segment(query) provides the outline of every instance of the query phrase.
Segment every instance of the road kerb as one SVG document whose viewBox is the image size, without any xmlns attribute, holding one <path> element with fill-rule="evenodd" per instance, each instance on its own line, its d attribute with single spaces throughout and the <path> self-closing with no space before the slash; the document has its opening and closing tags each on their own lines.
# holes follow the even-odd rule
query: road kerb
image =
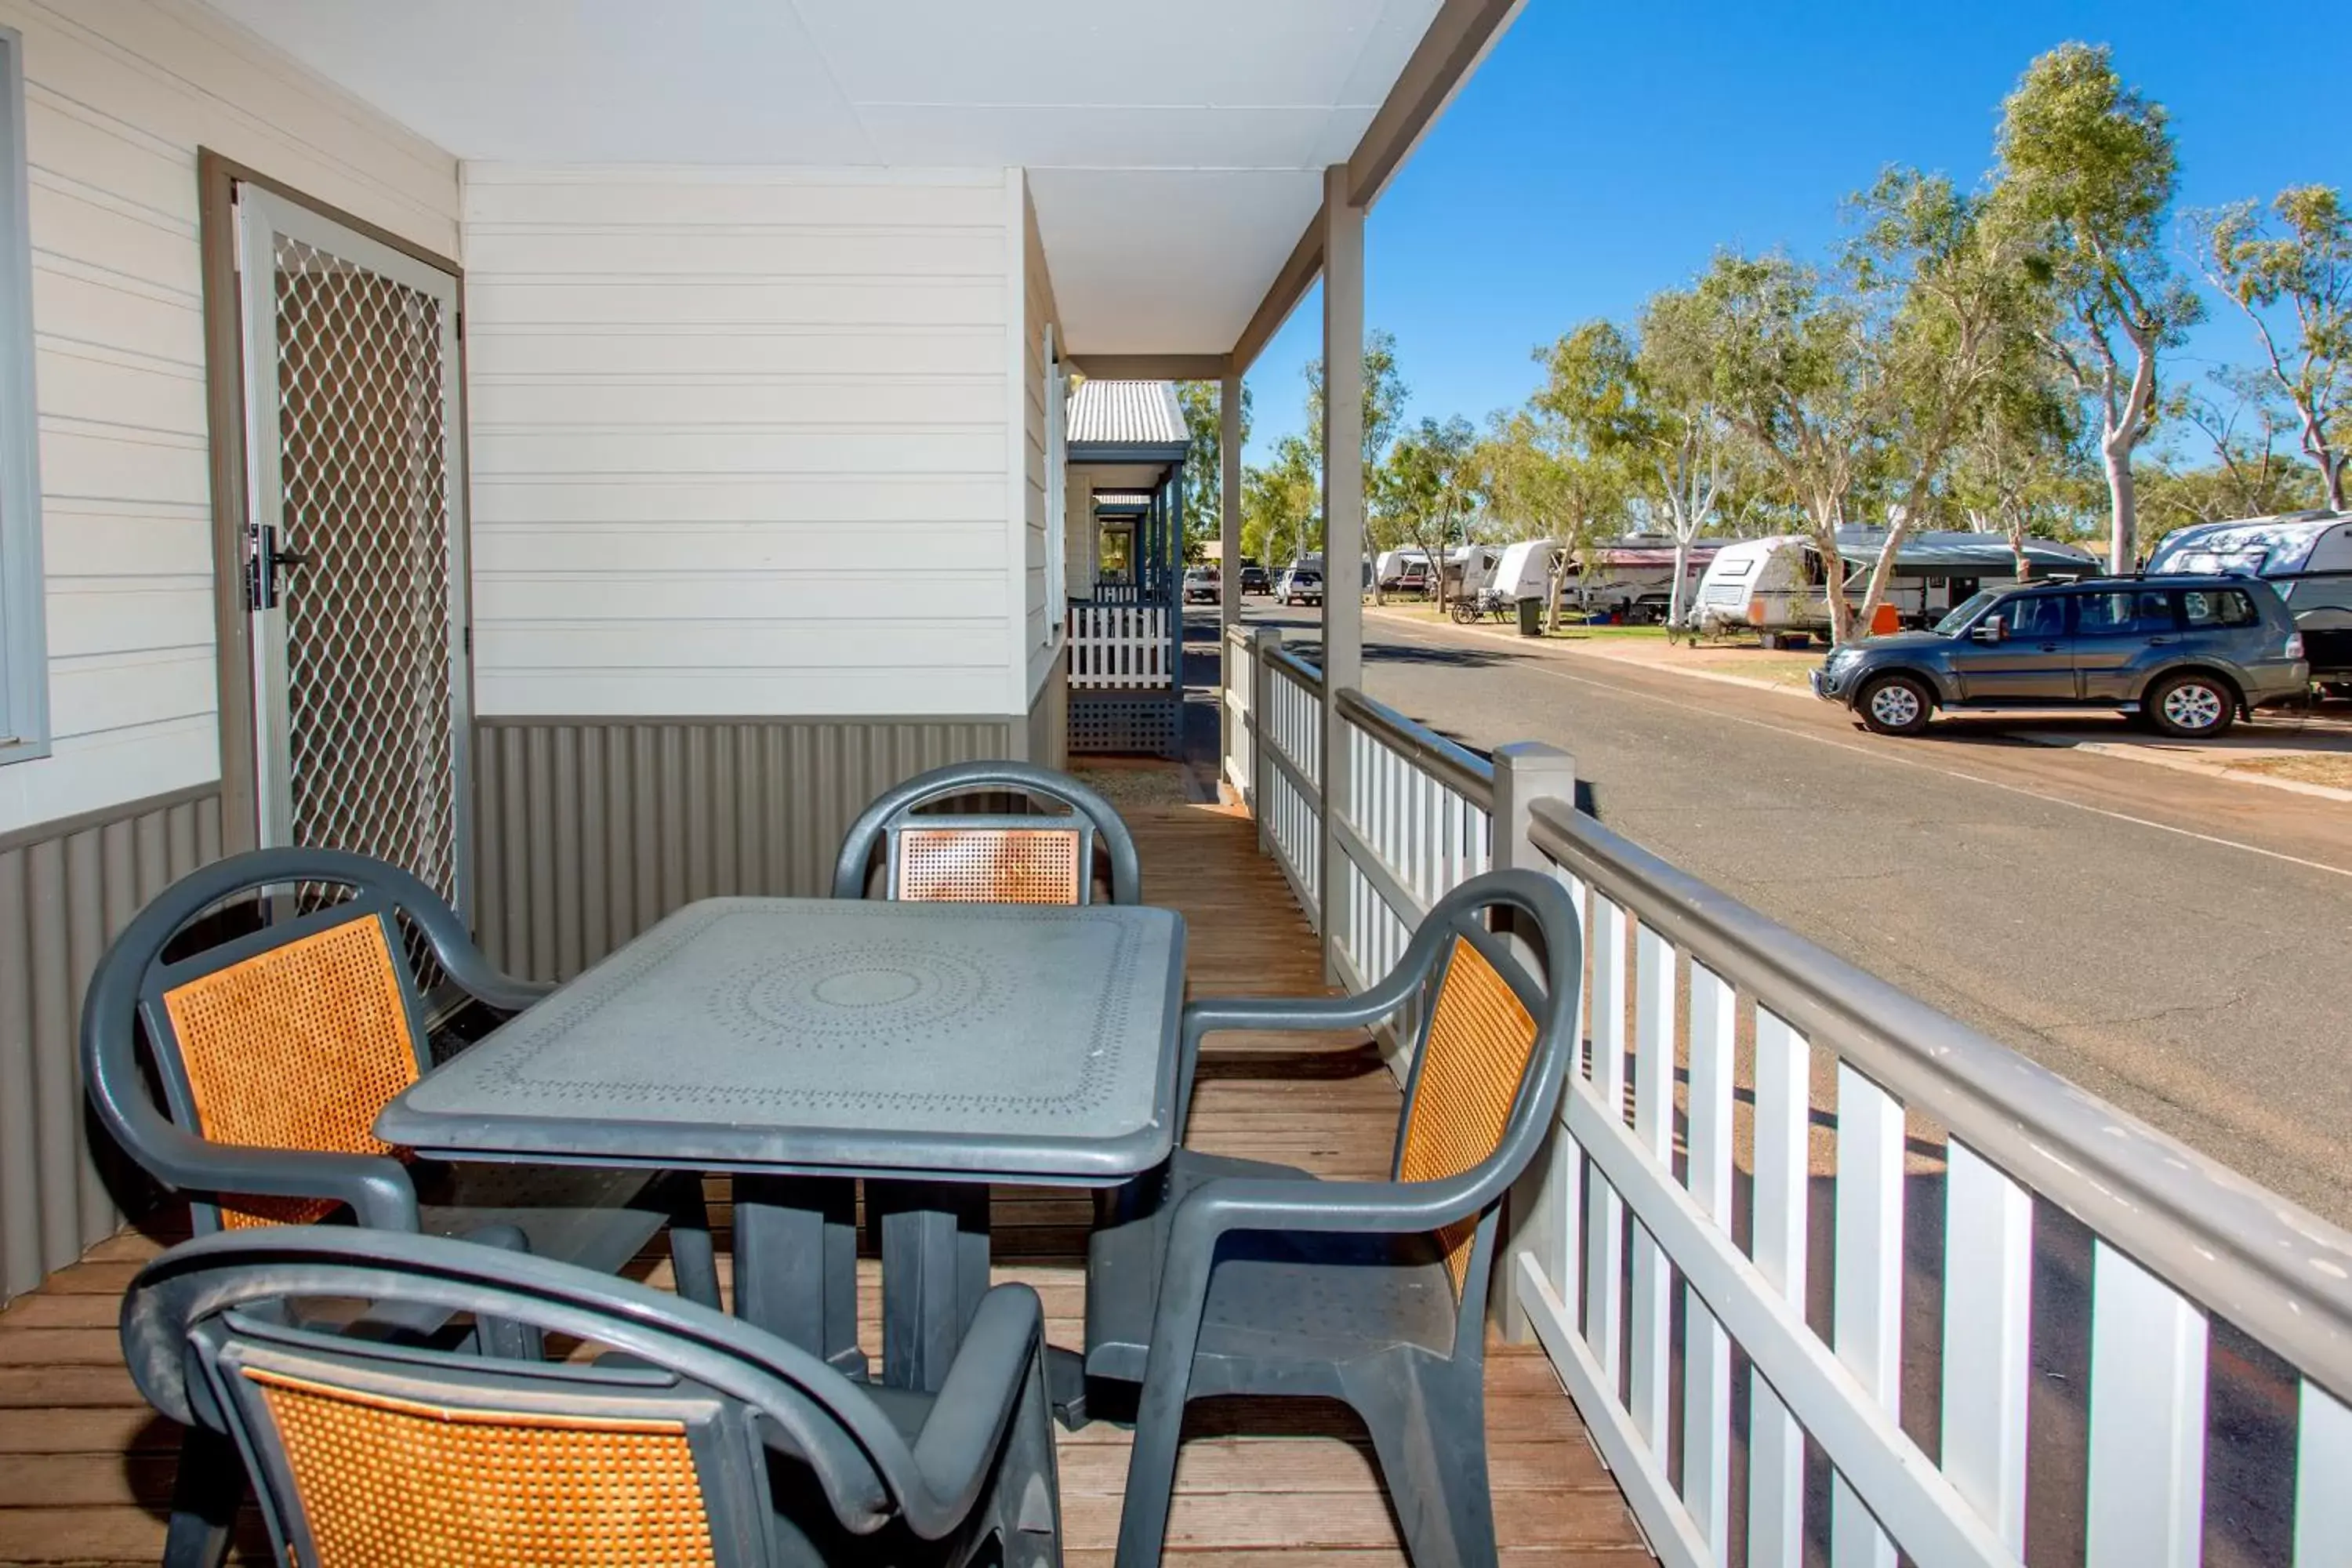
<svg viewBox="0 0 2352 1568">
<path fill-rule="evenodd" d="M 2242 784 L 2257 784 L 2325 799 L 2352 803 L 2352 790 L 2246 771 L 2220 763 L 2170 754 L 2142 746 L 2084 740 L 2072 736 L 2042 731 L 2015 731 L 2012 737 L 2040 746 L 2080 751 Z"/>
</svg>

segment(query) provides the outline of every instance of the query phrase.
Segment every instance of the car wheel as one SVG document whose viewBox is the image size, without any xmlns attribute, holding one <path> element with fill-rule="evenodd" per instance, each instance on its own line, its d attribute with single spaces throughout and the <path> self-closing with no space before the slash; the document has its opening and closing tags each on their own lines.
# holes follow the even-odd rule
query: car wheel
<svg viewBox="0 0 2352 1568">
<path fill-rule="evenodd" d="M 1932 711 L 1932 696 L 1916 678 L 1897 674 L 1883 677 L 1865 687 L 1859 695 L 1855 707 L 1866 727 L 1874 732 L 1893 736 L 1913 736 L 1927 729 Z"/>
<path fill-rule="evenodd" d="M 2200 672 L 2189 672 L 2162 679 L 2148 690 L 2142 709 L 2153 726 L 2163 734 L 2182 739 L 2202 739 L 2219 736 L 2231 728 L 2238 699 L 2232 689 L 2221 679 Z"/>
</svg>

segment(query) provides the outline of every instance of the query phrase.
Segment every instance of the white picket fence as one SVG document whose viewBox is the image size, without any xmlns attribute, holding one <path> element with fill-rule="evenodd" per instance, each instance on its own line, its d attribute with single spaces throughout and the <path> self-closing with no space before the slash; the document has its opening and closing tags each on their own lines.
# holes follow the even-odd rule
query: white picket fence
<svg viewBox="0 0 2352 1568">
<path fill-rule="evenodd" d="M 1253 779 L 1263 837 L 1296 887 L 1315 888 L 1325 834 L 1343 857 L 1326 916 L 1334 970 L 1359 988 L 1384 972 L 1432 901 L 1492 863 L 1542 870 L 1568 887 L 1586 938 L 1576 1058 L 1551 1150 L 1516 1194 L 1494 1303 L 1512 1331 L 1543 1344 L 1660 1558 L 1670 1568 L 1794 1568 L 1822 1552 L 1833 1565 L 2019 1564 L 2028 1552 L 2107 1568 L 2188 1568 L 2203 1562 L 2352 1564 L 2352 1237 L 1688 877 L 1575 810 L 1572 762 L 1548 746 L 1503 747 L 1493 765 L 1353 691 L 1337 692 L 1349 756 L 1341 820 L 1327 825 L 1308 775 L 1322 691 L 1312 667 L 1263 647 L 1246 649 L 1255 689 L 1229 738 L 1228 773 Z M 2272 1373 L 2210 1344 L 2217 1323 L 2275 1358 Z M 1933 1397 L 1934 1421 L 1906 1420 L 1906 1389 Z M 1807 1316 L 1812 1279 L 1827 1307 L 1826 1333 Z M 2042 1358 L 2078 1355 L 2063 1374 Z"/>
<path fill-rule="evenodd" d="M 1175 684 L 1175 645 L 1171 639 L 1171 614 L 1164 605 L 1074 605 L 1068 611 L 1069 685 L 1080 689 L 1133 689 L 1168 688 Z"/>
</svg>

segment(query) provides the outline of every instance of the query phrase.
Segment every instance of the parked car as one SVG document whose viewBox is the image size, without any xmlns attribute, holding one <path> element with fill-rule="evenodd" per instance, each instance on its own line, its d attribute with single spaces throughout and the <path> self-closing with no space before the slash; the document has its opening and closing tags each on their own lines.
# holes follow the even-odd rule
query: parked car
<svg viewBox="0 0 2352 1568">
<path fill-rule="evenodd" d="M 1221 596 L 1221 578 L 1218 569 L 1208 567 L 1192 567 L 1186 570 L 1182 578 L 1181 596 L 1184 603 L 1217 603 Z"/>
<path fill-rule="evenodd" d="M 2106 709 L 2137 715 L 2167 735 L 2204 739 L 2226 732 L 2240 711 L 2305 695 L 2311 676 L 2302 638 L 2279 595 L 2259 579 L 2221 574 L 2092 579 L 2070 584 L 1983 590 L 1950 612 L 1932 629 L 1863 638 L 1836 648 L 1809 679 L 1817 696 L 1850 707 L 1871 731 L 1888 735 L 1916 735 L 1937 709 L 1976 710 L 2064 706 Z"/>
<path fill-rule="evenodd" d="M 1311 603 L 1319 605 L 1323 601 L 1323 579 L 1320 572 L 1311 568 L 1293 567 L 1286 572 L 1276 591 L 1277 601 L 1286 605 L 1295 605 Z"/>
<path fill-rule="evenodd" d="M 1251 563 L 1243 565 L 1240 573 L 1241 591 L 1245 595 L 1253 594 L 1271 594 L 1272 579 L 1266 569 L 1261 565 Z"/>
</svg>

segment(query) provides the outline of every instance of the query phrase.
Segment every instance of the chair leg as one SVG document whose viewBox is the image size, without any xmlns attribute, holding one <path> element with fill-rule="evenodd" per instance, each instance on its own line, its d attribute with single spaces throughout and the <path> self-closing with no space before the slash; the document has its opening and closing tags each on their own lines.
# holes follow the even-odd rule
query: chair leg
<svg viewBox="0 0 2352 1568">
<path fill-rule="evenodd" d="M 185 1429 L 180 1452 L 163 1563 L 164 1568 L 218 1568 L 227 1555 L 236 1512 L 243 1499 L 246 1478 L 240 1456 L 230 1437 L 198 1424 Z"/>
<path fill-rule="evenodd" d="M 1377 1460 L 1402 1529 L 1412 1568 L 1480 1568 L 1497 1560 L 1486 1437 L 1483 1387 L 1453 1366 L 1395 1358 L 1350 1381 L 1347 1395 L 1371 1434 Z"/>
<path fill-rule="evenodd" d="M 715 1248 L 701 1176 L 694 1173 L 684 1173 L 671 1178 L 672 1187 L 669 1228 L 669 1240 L 677 1292 L 680 1297 L 717 1310 L 721 1304 Z"/>
<path fill-rule="evenodd" d="M 1039 1356 L 1034 1361 L 1022 1404 L 1015 1413 L 999 1479 L 992 1514 L 1000 1557 L 1004 1568 L 1062 1568 L 1062 1536 L 1056 1457 L 1049 1389 L 1041 1344 Z"/>
<path fill-rule="evenodd" d="M 1114 1568 L 1156 1568 L 1161 1562 L 1172 1503 L 1172 1493 L 1191 1370 L 1188 1358 L 1172 1377 L 1147 1378 L 1139 1404 L 1118 1539 Z M 1154 1354 L 1152 1371 L 1160 1358 Z"/>
</svg>

